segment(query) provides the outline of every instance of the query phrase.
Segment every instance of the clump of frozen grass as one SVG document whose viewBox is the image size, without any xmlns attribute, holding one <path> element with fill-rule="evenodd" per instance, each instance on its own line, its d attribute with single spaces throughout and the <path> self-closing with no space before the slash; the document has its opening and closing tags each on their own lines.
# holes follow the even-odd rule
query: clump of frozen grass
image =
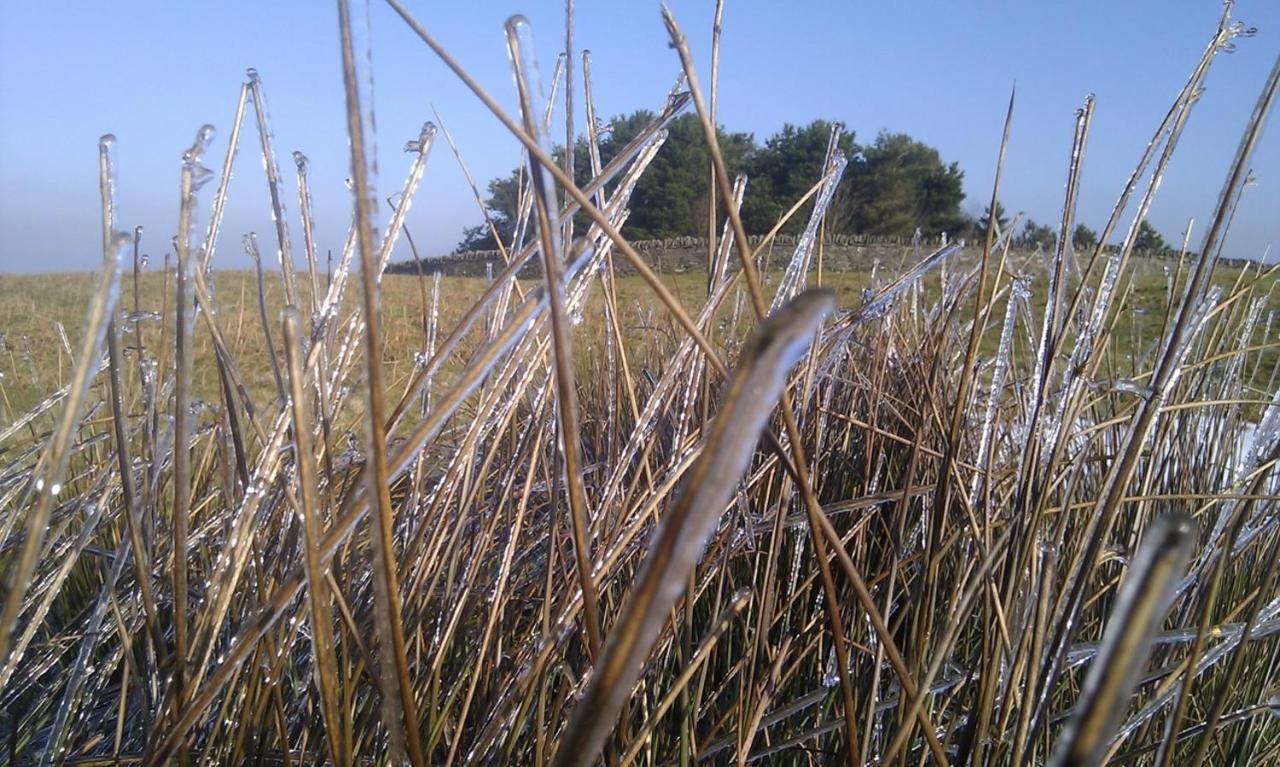
<svg viewBox="0 0 1280 767">
<path fill-rule="evenodd" d="M 220 217 L 233 177 L 225 165 L 211 199 L 198 197 L 204 131 L 184 163 L 183 224 L 174 276 L 144 275 L 135 251 L 132 295 L 121 295 L 119 267 L 131 237 L 118 234 L 110 140 L 103 143 L 104 266 L 68 376 L 16 365 L 52 393 L 0 431 L 0 560 L 5 576 L 0 656 L 0 748 L 16 762 L 102 764 L 188 758 L 199 763 L 554 763 L 795 762 L 1014 764 L 1106 759 L 1122 764 L 1267 763 L 1280 753 L 1273 680 L 1280 674 L 1279 523 L 1275 508 L 1277 361 L 1270 269 L 1223 269 L 1216 260 L 1279 75 L 1271 75 L 1196 253 L 1185 252 L 1167 279 L 1132 255 L 1133 240 L 1214 56 L 1247 30 L 1224 20 L 1136 167 L 1100 239 L 1128 230 L 1119 249 L 1058 250 L 1044 267 L 992 231 L 978 250 L 944 246 L 865 290 L 819 327 L 823 299 L 801 289 L 810 279 L 848 289 L 858 278 L 808 268 L 842 159 L 829 155 L 808 226 L 783 271 L 772 313 L 758 265 L 770 242 L 750 248 L 735 214 L 745 192 L 717 167 L 714 179 L 725 216 L 710 278 L 676 294 L 623 238 L 631 193 L 665 138 L 664 123 L 692 103 L 706 127 L 712 118 L 693 70 L 644 133 L 579 189 L 546 153 L 555 97 L 541 104 L 524 20 L 511 22 L 511 46 L 522 112 L 507 116 L 407 11 L 394 9 L 521 140 L 529 164 L 517 240 L 502 243 L 507 266 L 486 279 L 381 277 L 428 159 L 432 126 L 410 144 L 406 182 L 381 233 L 372 174 L 354 181 L 360 202 L 350 238 L 322 273 L 312 230 L 305 156 L 295 155 L 307 280 L 293 275 L 284 191 L 257 72 L 243 86 L 226 157 L 230 162 L 252 105 L 283 263 L 232 289 L 213 290 Z M 366 169 L 371 106 L 360 13 L 342 22 L 354 166 Z M 1069 233 L 1092 103 L 1078 117 L 1062 225 Z M 416 299 L 415 315 L 398 325 L 387 309 Z M 1163 306 L 1151 325 L 1138 325 L 1134 306 Z M 673 43 L 688 68 L 689 46 L 670 15 Z M 536 283 L 514 278 L 535 257 L 544 265 Z M 207 202 L 211 220 L 202 237 L 194 219 Z M 594 104 L 585 55 L 581 95 Z"/>
</svg>

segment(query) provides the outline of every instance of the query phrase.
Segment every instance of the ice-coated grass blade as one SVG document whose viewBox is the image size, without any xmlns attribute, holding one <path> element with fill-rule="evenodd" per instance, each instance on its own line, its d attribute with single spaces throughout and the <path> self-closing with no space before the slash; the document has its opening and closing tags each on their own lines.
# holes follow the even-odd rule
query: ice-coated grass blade
<svg viewBox="0 0 1280 767">
<path fill-rule="evenodd" d="M 359 3 L 358 18 L 354 18 L 350 0 L 339 0 L 339 22 L 342 45 L 343 76 L 355 207 L 355 231 L 360 257 L 364 316 L 367 399 L 367 433 L 365 486 L 375 511 L 371 532 L 373 558 L 376 624 L 381 646 L 382 717 L 389 736 L 391 759 L 408 761 L 415 767 L 423 765 L 418 718 L 406 650 L 393 535 L 394 515 L 388 478 L 385 421 L 385 386 L 381 359 L 383 344 L 380 328 L 379 267 L 374 217 L 377 205 L 373 184 L 376 165 L 376 149 L 372 144 L 373 131 L 372 76 L 368 52 L 368 3 Z M 358 44 L 355 32 L 357 26 L 363 34 Z M 425 153 L 419 152 L 418 160 L 425 161 Z"/>
<path fill-rule="evenodd" d="M 1195 536 L 1194 522 L 1182 517 L 1160 517 L 1151 525 L 1126 576 L 1109 617 L 1100 648 L 1085 678 L 1075 713 L 1060 734 L 1049 764 L 1053 767 L 1087 767 L 1101 763 L 1103 753 L 1130 703 L 1130 696 L 1145 665 L 1153 639 L 1167 611 L 1176 585 L 1186 568 Z"/>
<path fill-rule="evenodd" d="M 53 498 L 60 493 L 72 442 L 89 387 L 102 363 L 102 352 L 108 325 L 118 302 L 122 260 L 121 254 L 129 239 L 126 234 L 114 236 L 106 254 L 98 283 L 88 308 L 76 370 L 71 382 L 58 425 L 18 501 L 18 507 L 26 510 L 27 523 L 23 542 L 16 558 L 12 559 L 5 576 L 5 601 L 0 617 L 0 690 L 20 659 L 21 649 L 12 647 L 13 632 L 21 613 L 40 550 L 45 539 Z"/>
<path fill-rule="evenodd" d="M 760 325 L 749 342 L 722 397 L 722 407 L 702 446 L 700 458 L 690 470 L 683 489 L 666 512 L 648 547 L 648 552 L 622 613 L 612 628 L 602 656 L 557 748 L 554 764 L 562 767 L 590 764 L 598 754 L 643 667 L 657 635 L 686 586 L 688 573 L 696 564 L 731 495 L 754 452 L 756 442 L 786 384 L 792 366 L 801 358 L 823 318 L 834 308 L 834 297 L 829 291 L 804 292 Z"/>
</svg>

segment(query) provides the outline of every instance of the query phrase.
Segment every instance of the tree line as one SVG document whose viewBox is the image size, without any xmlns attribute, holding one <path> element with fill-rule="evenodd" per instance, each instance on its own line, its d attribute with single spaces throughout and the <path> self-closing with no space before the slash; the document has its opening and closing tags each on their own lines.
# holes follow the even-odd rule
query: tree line
<svg viewBox="0 0 1280 767">
<path fill-rule="evenodd" d="M 893 236 L 960 237 L 975 238 L 985 232 L 990 211 L 975 219 L 962 211 L 964 173 L 955 162 L 947 163 L 936 149 L 903 133 L 881 131 L 870 143 L 860 144 L 852 131 L 844 131 L 837 142 L 848 163 L 825 218 L 826 233 Z M 820 119 L 803 126 L 787 125 L 760 144 L 748 133 L 717 130 L 721 151 L 730 175 L 746 174 L 748 182 L 741 213 L 748 234 L 762 234 L 772 229 L 781 216 L 820 179 L 834 123 Z M 710 208 L 709 159 L 700 122 L 695 114 L 684 114 L 668 123 L 668 137 L 635 188 L 625 229 L 632 238 L 644 240 L 706 235 Z M 488 183 L 485 204 L 489 221 L 466 229 L 456 251 L 495 249 L 494 230 L 507 246 L 514 234 L 526 169 L 518 168 Z M 601 163 L 606 164 L 655 119 L 653 112 L 642 110 L 614 117 L 598 140 Z M 1018 239 L 1024 246 L 1052 248 L 1057 238 L 1056 228 L 1027 220 Z M 574 147 L 575 180 L 582 186 L 590 180 L 589 147 L 583 138 Z M 780 230 L 793 234 L 803 229 L 813 202 L 807 203 Z M 1072 233 L 1076 247 L 1093 247 L 1098 234 L 1081 224 Z M 1144 222 L 1143 244 L 1164 249 L 1160 236 Z M 1009 223 L 1002 206 L 997 204 L 997 222 L 1003 227 Z M 556 162 L 563 162 L 564 147 L 556 148 Z"/>
</svg>

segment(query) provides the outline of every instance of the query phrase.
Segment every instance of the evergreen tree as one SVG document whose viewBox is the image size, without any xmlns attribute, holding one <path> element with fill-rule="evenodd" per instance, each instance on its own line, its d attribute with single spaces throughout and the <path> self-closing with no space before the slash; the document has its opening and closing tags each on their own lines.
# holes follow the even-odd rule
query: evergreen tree
<svg viewBox="0 0 1280 767">
<path fill-rule="evenodd" d="M 910 236 L 918 228 L 929 236 L 961 232 L 967 221 L 960 210 L 963 174 L 955 163 L 945 165 L 936 150 L 903 134 L 881 133 L 871 145 L 859 148 L 852 133 L 844 132 L 837 143 L 849 162 L 827 214 L 826 232 Z M 641 178 L 631 198 L 625 232 L 634 240 L 706 234 L 710 204 L 710 160 L 698 116 L 688 113 L 668 122 L 666 140 Z M 833 123 L 818 119 L 802 127 L 787 125 L 758 147 L 750 134 L 718 131 L 718 140 L 729 174 L 747 173 L 749 181 L 741 215 L 749 233 L 765 233 L 821 178 Z M 489 183 L 486 208 L 505 246 L 513 236 L 522 186 L 527 182 L 527 169 L 519 168 Z M 614 117 L 600 140 L 601 161 L 606 165 L 655 118 L 652 112 L 640 111 Z M 489 225 L 483 223 L 466 229 L 458 250 L 495 248 Z M 584 186 L 591 175 L 585 138 L 575 145 L 575 181 Z M 791 234 L 802 230 L 813 207 L 809 201 L 781 229 Z M 718 200 L 719 228 L 723 222 L 725 201 Z M 563 147 L 554 152 L 557 163 L 563 158 Z M 584 215 L 579 217 L 582 230 L 589 224 Z"/>
<path fill-rule="evenodd" d="M 1170 249 L 1161 235 L 1150 222 L 1144 219 L 1140 224 L 1137 236 L 1135 242 L 1135 250 L 1142 251 L 1162 252 Z"/>
<path fill-rule="evenodd" d="M 984 209 L 982 216 L 976 222 L 974 233 L 976 237 L 981 238 L 985 237 L 991 217 L 991 206 L 987 205 Z M 998 227 L 997 236 L 1007 228 L 1008 224 L 1008 218 L 1002 204 L 997 201 L 995 205 L 995 220 Z"/>
<path fill-rule="evenodd" d="M 865 147 L 853 174 L 853 227 L 859 233 L 908 236 L 918 228 L 926 235 L 933 236 L 945 231 L 954 234 L 963 227 L 964 219 L 959 206 L 964 197 L 962 187 L 963 173 L 956 163 L 945 164 L 935 149 L 904 134 L 881 132 L 872 145 Z"/>
<path fill-rule="evenodd" d="M 834 123 L 816 119 L 804 128 L 786 124 L 780 132 L 770 137 L 761 148 L 752 154 L 747 165 L 748 185 L 743 207 L 744 226 L 750 233 L 763 233 L 772 229 L 778 221 L 823 175 L 824 163 Z M 845 231 L 851 218 L 850 175 L 858 150 L 851 132 L 843 131 L 837 144 L 849 163 L 827 213 L 827 232 Z M 793 215 L 780 231 L 787 233 L 797 233 L 803 230 L 813 209 L 811 200 Z"/>
<path fill-rule="evenodd" d="M 1073 244 L 1075 248 L 1082 250 L 1092 250 L 1097 247 L 1098 240 L 1098 236 L 1096 232 L 1084 224 L 1078 224 L 1073 231 Z"/>
<path fill-rule="evenodd" d="M 1057 248 L 1057 233 L 1051 226 L 1039 224 L 1028 218 L 1024 225 L 1022 239 L 1024 245 L 1031 248 L 1040 247 L 1047 251 Z"/>
</svg>

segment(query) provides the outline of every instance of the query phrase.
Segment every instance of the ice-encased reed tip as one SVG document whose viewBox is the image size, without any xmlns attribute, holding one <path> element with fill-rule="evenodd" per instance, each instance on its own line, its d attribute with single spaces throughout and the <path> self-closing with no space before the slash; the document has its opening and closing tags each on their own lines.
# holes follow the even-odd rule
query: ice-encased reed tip
<svg viewBox="0 0 1280 767">
<path fill-rule="evenodd" d="M 430 121 L 426 121 L 423 125 L 418 138 L 410 140 L 405 143 L 403 151 L 407 153 L 423 153 L 430 147 L 433 139 L 437 131 L 436 125 Z"/>
<path fill-rule="evenodd" d="M 201 163 L 201 158 L 215 136 L 216 130 L 211 124 L 204 124 L 198 130 L 193 143 L 191 147 L 182 154 L 182 161 L 185 169 L 189 170 L 191 174 L 191 191 L 196 192 L 213 177 L 213 172 Z"/>
</svg>

